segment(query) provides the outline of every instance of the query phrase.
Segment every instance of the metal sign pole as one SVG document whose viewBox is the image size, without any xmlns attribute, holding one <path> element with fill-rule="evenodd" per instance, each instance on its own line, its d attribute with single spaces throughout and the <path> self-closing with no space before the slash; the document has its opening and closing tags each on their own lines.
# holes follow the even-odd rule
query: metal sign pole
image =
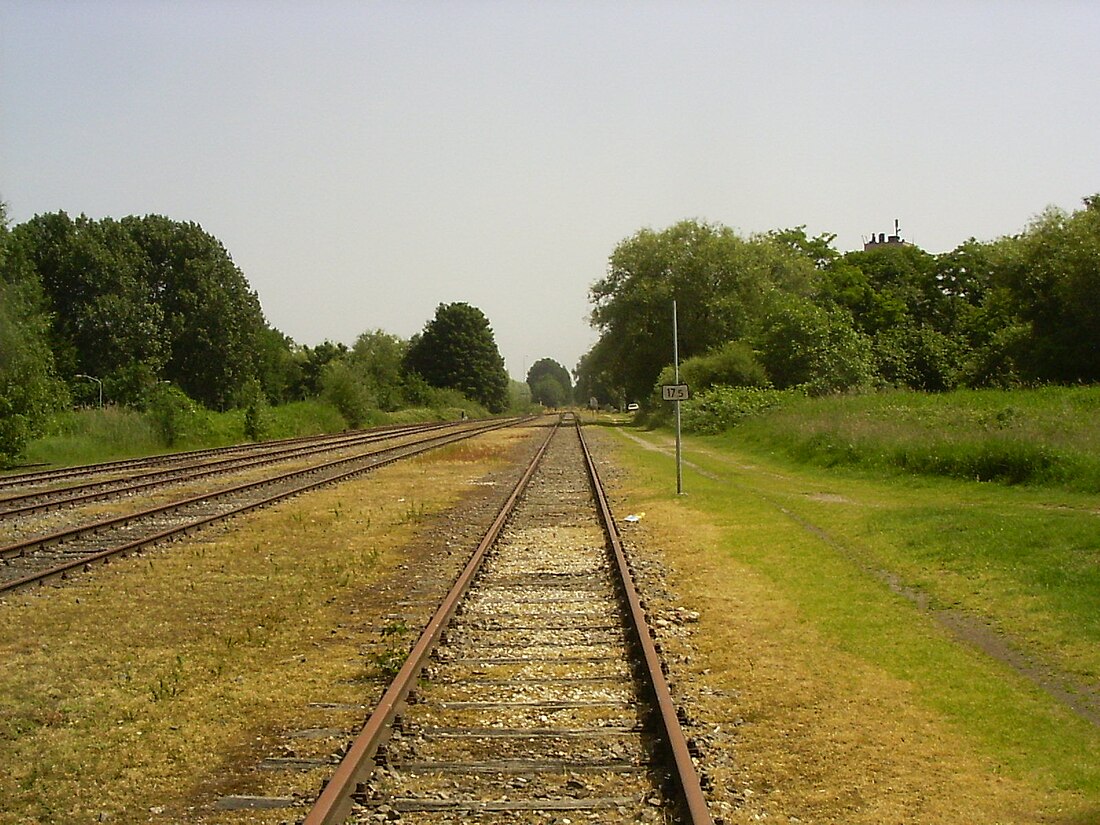
<svg viewBox="0 0 1100 825">
<path fill-rule="evenodd" d="M 683 495 L 682 465 L 681 426 L 681 402 L 678 396 L 675 403 L 676 446 L 677 495 Z M 673 331 L 675 384 L 680 385 L 678 347 L 678 329 L 676 300 L 673 300 Z"/>
</svg>

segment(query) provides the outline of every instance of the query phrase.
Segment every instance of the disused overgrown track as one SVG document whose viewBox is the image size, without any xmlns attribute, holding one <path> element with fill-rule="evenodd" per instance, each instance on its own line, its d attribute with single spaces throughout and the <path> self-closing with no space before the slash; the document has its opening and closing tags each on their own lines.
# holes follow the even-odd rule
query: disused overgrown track
<svg viewBox="0 0 1100 825">
<path fill-rule="evenodd" d="M 81 523 L 0 546 L 0 594 L 68 576 L 91 565 L 193 532 L 203 527 L 323 486 L 346 480 L 379 467 L 495 429 L 517 423 L 517 418 L 480 422 L 468 422 L 426 432 L 404 429 L 391 435 L 398 441 L 356 451 L 351 455 L 286 472 L 270 473 L 262 478 L 191 496 L 117 516 Z M 364 443 L 378 440 L 370 437 Z"/>
<path fill-rule="evenodd" d="M 304 825 L 372 822 L 378 818 L 429 823 L 546 821 L 548 813 L 603 822 L 711 822 L 700 785 L 607 502 L 579 426 L 554 428 L 432 619 L 304 821 Z"/>
</svg>

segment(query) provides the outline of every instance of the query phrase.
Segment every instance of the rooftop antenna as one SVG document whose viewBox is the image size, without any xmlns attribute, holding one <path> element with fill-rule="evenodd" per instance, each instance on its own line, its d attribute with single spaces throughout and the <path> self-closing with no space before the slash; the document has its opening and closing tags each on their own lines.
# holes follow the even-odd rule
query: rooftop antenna
<svg viewBox="0 0 1100 825">
<path fill-rule="evenodd" d="M 900 226 L 899 219 L 895 218 L 895 236 L 899 242 L 901 240 L 900 231 Z"/>
</svg>

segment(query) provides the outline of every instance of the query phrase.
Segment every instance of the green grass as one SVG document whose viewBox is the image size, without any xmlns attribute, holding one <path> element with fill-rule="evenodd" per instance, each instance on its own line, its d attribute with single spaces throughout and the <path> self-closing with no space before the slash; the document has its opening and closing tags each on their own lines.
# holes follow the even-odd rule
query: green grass
<svg viewBox="0 0 1100 825">
<path fill-rule="evenodd" d="M 247 442 L 244 410 L 216 412 L 196 407 L 181 418 L 178 438 L 170 445 L 153 416 L 123 407 L 107 407 L 102 409 L 86 409 L 62 413 L 53 418 L 47 435 L 31 442 L 26 450 L 25 463 L 61 466 L 87 464 L 161 453 L 215 447 Z M 323 401 L 299 401 L 264 409 L 262 415 L 263 439 L 278 439 L 342 431 L 348 424 L 335 408 Z M 365 426 L 458 418 L 459 410 L 416 409 L 390 413 L 377 412 Z"/>
<path fill-rule="evenodd" d="M 1007 391 L 991 390 L 929 394 L 899 391 L 848 397 L 807 398 L 793 395 L 728 429 L 731 439 L 755 449 L 781 453 L 800 462 L 829 467 L 850 466 L 981 481 L 1050 486 L 1091 493 L 1100 492 L 1100 387 L 1052 388 Z M 690 421 L 698 414 L 693 410 L 684 416 Z M 707 432 L 705 425 L 695 429 Z"/>
<path fill-rule="evenodd" d="M 725 532 L 724 551 L 767 577 L 783 597 L 797 604 L 803 620 L 838 648 L 912 685 L 919 702 L 939 713 L 974 743 L 994 765 L 1037 786 L 1080 794 L 1090 811 L 1100 810 L 1100 730 L 1067 710 L 1010 667 L 958 641 L 916 604 L 886 584 L 885 575 L 910 591 L 923 594 L 931 604 L 957 608 L 1006 635 L 1039 659 L 1091 685 L 1100 673 L 1100 533 L 1095 498 L 1070 492 L 825 469 L 792 461 L 788 455 L 770 456 L 757 439 L 749 451 L 728 436 L 686 440 L 685 457 L 705 474 L 686 468 L 684 508 Z M 630 449 L 629 460 L 635 481 L 675 499 L 674 469 L 669 455 Z M 666 433 L 646 436 L 650 440 L 667 439 Z"/>
<path fill-rule="evenodd" d="M 129 457 L 154 454 L 167 451 L 158 429 L 150 419 L 133 410 L 123 408 L 107 407 L 103 409 L 87 409 L 59 414 L 53 419 L 48 434 L 31 442 L 26 451 L 26 462 L 31 464 L 68 465 L 87 464 Z"/>
<path fill-rule="evenodd" d="M 28 443 L 18 466 L 42 464 L 56 466 L 82 465 L 169 452 L 205 449 L 255 441 L 272 440 L 338 432 L 352 428 L 347 417 L 332 403 L 320 399 L 292 402 L 273 407 L 262 404 L 247 411 L 243 408 L 220 412 L 206 409 L 174 386 L 163 385 L 144 412 L 124 407 L 89 408 L 57 413 L 45 424 L 45 435 Z M 354 428 L 489 417 L 489 411 L 455 390 L 428 388 L 422 406 L 392 411 L 370 408 L 357 411 Z"/>
</svg>

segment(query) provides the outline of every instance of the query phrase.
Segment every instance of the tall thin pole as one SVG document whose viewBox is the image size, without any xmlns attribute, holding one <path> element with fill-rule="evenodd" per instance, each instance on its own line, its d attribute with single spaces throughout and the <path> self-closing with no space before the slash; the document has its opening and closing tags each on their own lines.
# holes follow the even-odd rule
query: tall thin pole
<svg viewBox="0 0 1100 825">
<path fill-rule="evenodd" d="M 675 402 L 676 448 L 677 495 L 683 495 L 682 467 L 681 424 L 681 402 L 678 398 Z M 680 384 L 679 367 L 677 306 L 674 299 L 672 303 L 673 315 L 674 374 L 675 378 L 674 384 Z"/>
</svg>

